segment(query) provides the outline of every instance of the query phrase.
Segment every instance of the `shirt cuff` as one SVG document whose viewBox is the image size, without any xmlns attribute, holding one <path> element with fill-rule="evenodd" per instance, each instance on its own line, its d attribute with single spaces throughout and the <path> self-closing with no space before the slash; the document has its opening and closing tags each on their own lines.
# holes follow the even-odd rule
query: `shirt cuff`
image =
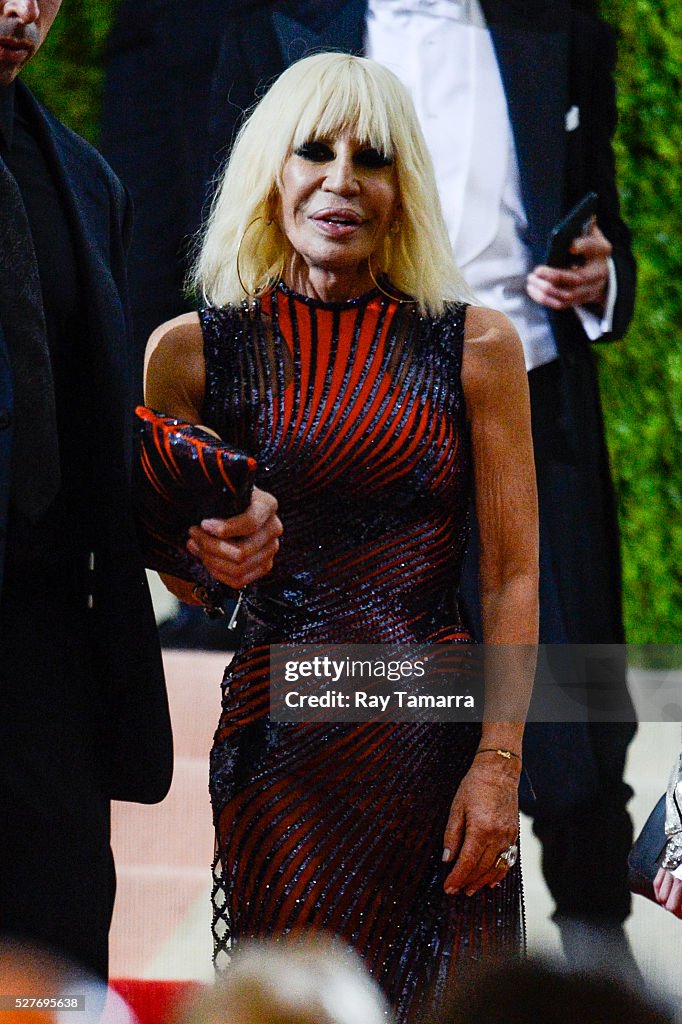
<svg viewBox="0 0 682 1024">
<path fill-rule="evenodd" d="M 607 260 L 608 268 L 608 279 L 606 300 L 604 306 L 604 311 L 600 316 L 583 306 L 574 307 L 576 314 L 580 320 L 584 330 L 590 341 L 595 341 L 612 330 L 614 310 L 617 296 L 617 279 L 615 265 L 613 260 L 610 256 Z"/>
</svg>

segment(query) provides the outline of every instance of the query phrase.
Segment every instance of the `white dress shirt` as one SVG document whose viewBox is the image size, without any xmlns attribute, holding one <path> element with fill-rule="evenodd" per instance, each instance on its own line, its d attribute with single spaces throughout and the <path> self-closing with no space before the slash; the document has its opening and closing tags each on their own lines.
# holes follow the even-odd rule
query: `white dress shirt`
<svg viewBox="0 0 682 1024">
<path fill-rule="evenodd" d="M 462 273 L 482 303 L 505 312 L 513 321 L 522 339 L 527 370 L 545 364 L 558 356 L 546 309 L 529 298 L 525 290 L 526 277 L 535 264 L 526 242 L 527 220 L 522 199 L 515 147 L 505 96 L 493 44 L 478 0 L 369 0 L 365 53 L 392 70 L 409 89 L 433 160 L 441 202 L 455 257 Z M 610 267 L 611 287 L 605 318 L 583 309 L 576 310 L 591 340 L 609 330 L 615 296 L 615 272 Z"/>
</svg>

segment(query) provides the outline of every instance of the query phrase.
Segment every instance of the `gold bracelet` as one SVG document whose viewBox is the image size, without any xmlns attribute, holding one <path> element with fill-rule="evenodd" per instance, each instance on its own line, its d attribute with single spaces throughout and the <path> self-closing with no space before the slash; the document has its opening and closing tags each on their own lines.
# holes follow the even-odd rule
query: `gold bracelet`
<svg viewBox="0 0 682 1024">
<path fill-rule="evenodd" d="M 480 754 L 488 752 L 493 752 L 507 760 L 514 758 L 521 761 L 521 756 L 510 750 L 497 748 L 482 748 L 477 750 L 474 756 L 478 756 Z"/>
</svg>

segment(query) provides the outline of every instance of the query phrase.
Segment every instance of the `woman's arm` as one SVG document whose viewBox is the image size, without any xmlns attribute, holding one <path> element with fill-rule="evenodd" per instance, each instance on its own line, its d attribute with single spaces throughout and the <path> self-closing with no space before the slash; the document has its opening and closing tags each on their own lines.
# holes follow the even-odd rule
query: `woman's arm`
<svg viewBox="0 0 682 1024">
<path fill-rule="evenodd" d="M 499 854 L 518 838 L 518 788 L 523 730 L 532 688 L 538 630 L 538 544 L 537 501 L 527 378 L 521 344 L 515 329 L 505 315 L 472 306 L 467 311 L 462 378 L 471 433 L 480 549 L 480 587 L 485 655 L 485 707 L 480 750 L 454 798 L 445 837 L 444 860 L 455 860 L 445 884 L 446 891 L 471 893 L 504 877 L 505 869 L 494 867 Z M 515 756 L 504 758 L 496 750 L 511 751 Z"/>
<path fill-rule="evenodd" d="M 169 416 L 185 420 L 193 424 L 200 424 L 205 392 L 205 366 L 203 352 L 203 337 L 198 315 L 189 312 L 163 324 L 151 334 L 145 353 L 144 384 L 145 403 L 150 407 Z"/>
<path fill-rule="evenodd" d="M 283 529 L 277 514 L 277 500 L 266 492 L 255 488 L 249 508 L 241 515 L 225 520 L 207 520 L 191 528 L 188 549 L 197 556 L 215 579 L 234 589 L 239 589 L 270 572 Z M 167 415 L 179 418 L 215 433 L 201 423 L 205 391 L 205 365 L 203 351 L 203 337 L 198 315 L 190 312 L 164 324 L 153 332 L 148 343 L 145 358 L 145 401 L 148 406 Z M 201 603 L 192 594 L 192 585 L 168 576 L 162 576 L 164 584 L 181 600 L 187 603 Z"/>
</svg>

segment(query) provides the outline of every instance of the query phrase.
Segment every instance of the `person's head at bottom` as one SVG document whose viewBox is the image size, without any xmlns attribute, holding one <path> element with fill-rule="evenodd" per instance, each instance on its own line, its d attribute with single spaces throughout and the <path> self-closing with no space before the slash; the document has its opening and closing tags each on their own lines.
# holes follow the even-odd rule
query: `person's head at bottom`
<svg viewBox="0 0 682 1024">
<path fill-rule="evenodd" d="M 188 1005 L 176 1018 L 176 1024 L 390 1024 L 391 1016 L 385 999 L 358 957 L 331 937 L 320 935 L 314 937 L 304 934 L 265 942 L 240 945 L 222 978 L 212 989 Z"/>
<path fill-rule="evenodd" d="M 441 210 L 432 165 L 410 97 L 394 74 L 371 60 L 339 53 L 322 53 L 299 61 L 284 72 L 254 109 L 239 134 L 215 199 L 191 280 L 212 305 L 236 304 L 267 292 L 280 279 L 292 290 L 322 301 L 344 301 L 371 291 L 377 284 L 391 295 L 411 295 L 423 312 L 441 313 L 446 300 L 462 298 L 468 291 L 455 265 Z"/>
<path fill-rule="evenodd" d="M 674 1013 L 662 1001 L 640 990 L 628 989 L 621 979 L 597 973 L 573 972 L 559 965 L 531 958 L 521 961 L 482 966 L 480 970 L 468 973 L 452 991 L 446 1009 L 430 1024 L 544 1024 L 637 1024 L 674 1024 Z"/>
<path fill-rule="evenodd" d="M 136 1018 L 123 999 L 99 979 L 92 976 L 85 970 L 49 949 L 10 936 L 0 936 L 0 1021 L 4 1024 L 77 1024 L 136 1024 Z"/>
</svg>

